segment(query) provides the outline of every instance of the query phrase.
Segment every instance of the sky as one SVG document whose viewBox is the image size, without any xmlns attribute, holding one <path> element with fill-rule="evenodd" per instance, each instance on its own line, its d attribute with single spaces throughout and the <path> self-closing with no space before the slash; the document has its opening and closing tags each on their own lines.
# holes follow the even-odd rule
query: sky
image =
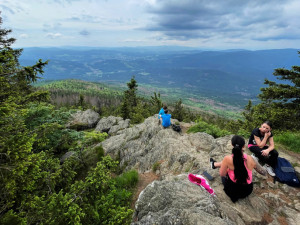
<svg viewBox="0 0 300 225">
<path fill-rule="evenodd" d="M 0 0 L 0 8 L 2 20 L 1 28 L 12 29 L 11 36 L 17 39 L 13 47 L 89 46 L 94 47 L 126 47 L 149 46 L 181 46 L 194 47 L 202 49 L 247 49 L 251 50 L 293 48 L 300 49 L 300 0 L 294 0 L 23 0 Z"/>
</svg>

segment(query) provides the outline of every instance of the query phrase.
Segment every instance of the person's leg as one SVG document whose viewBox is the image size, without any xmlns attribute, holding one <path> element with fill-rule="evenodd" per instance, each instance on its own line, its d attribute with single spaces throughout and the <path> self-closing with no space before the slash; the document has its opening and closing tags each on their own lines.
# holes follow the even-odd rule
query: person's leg
<svg viewBox="0 0 300 225">
<path fill-rule="evenodd" d="M 221 180 L 223 185 L 225 186 L 225 185 L 227 181 L 227 177 L 223 177 L 222 175 Z"/>
<path fill-rule="evenodd" d="M 274 149 L 271 151 L 270 150 L 269 157 L 266 159 L 266 163 L 272 167 L 274 170 L 277 164 L 278 156 L 279 155 L 277 151 Z"/>
<path fill-rule="evenodd" d="M 210 158 L 210 164 L 212 169 L 215 169 L 221 167 L 221 163 L 223 162 L 217 162 L 212 158 Z"/>
<path fill-rule="evenodd" d="M 223 162 L 216 162 L 215 161 L 214 166 L 218 168 L 221 167 L 221 163 Z"/>
<path fill-rule="evenodd" d="M 262 150 L 267 148 L 267 146 L 266 146 L 263 148 L 261 148 L 257 146 L 252 146 L 248 149 L 253 153 L 254 153 L 254 154 L 260 161 L 265 162 L 265 158 L 266 157 L 262 156 L 261 152 Z"/>
</svg>

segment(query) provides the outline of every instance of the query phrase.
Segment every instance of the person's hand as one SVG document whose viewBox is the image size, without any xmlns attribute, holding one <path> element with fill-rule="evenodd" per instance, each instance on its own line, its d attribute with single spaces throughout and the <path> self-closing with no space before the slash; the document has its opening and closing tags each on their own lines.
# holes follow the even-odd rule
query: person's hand
<svg viewBox="0 0 300 225">
<path fill-rule="evenodd" d="M 266 157 L 268 156 L 270 151 L 267 149 L 263 150 L 262 149 L 261 154 Z"/>
<path fill-rule="evenodd" d="M 270 132 L 267 132 L 263 135 L 268 138 L 271 136 L 271 132 L 269 131 Z"/>
</svg>

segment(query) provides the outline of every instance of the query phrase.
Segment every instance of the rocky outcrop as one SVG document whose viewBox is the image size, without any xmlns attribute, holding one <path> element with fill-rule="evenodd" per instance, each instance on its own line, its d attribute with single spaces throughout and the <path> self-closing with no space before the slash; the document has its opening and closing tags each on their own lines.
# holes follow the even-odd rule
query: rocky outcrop
<svg viewBox="0 0 300 225">
<path fill-rule="evenodd" d="M 67 125 L 68 128 L 79 130 L 87 129 L 95 127 L 100 118 L 99 114 L 94 111 L 90 109 L 89 109 L 85 111 L 77 111 L 76 113 L 72 114 L 72 118 L 71 119 Z"/>
<path fill-rule="evenodd" d="M 108 116 L 110 117 L 103 117 L 98 123 L 95 130 L 108 133 L 108 134 L 112 134 L 116 133 L 120 130 L 122 130 L 129 127 L 130 123 L 130 120 L 128 119 L 124 120 L 120 117 Z"/>
<path fill-rule="evenodd" d="M 195 187 L 195 185 L 189 182 L 186 175 L 178 175 L 180 176 L 175 176 L 170 179 L 161 181 L 155 181 L 149 185 L 147 187 L 141 194 L 135 206 L 134 220 L 137 222 L 131 223 L 135 225 L 142 224 L 180 224 L 184 225 L 195 224 L 234 224 L 220 209 L 219 202 L 213 197 L 208 194 L 204 189 Z"/>
<path fill-rule="evenodd" d="M 110 137 L 101 144 L 105 152 L 113 157 L 118 159 L 125 170 L 135 169 L 142 173 L 154 170 L 160 176 L 160 180 L 148 185 L 140 195 L 136 203 L 133 224 L 250 224 L 280 224 L 284 223 L 296 225 L 299 220 L 299 213 L 300 195 L 299 190 L 279 183 L 274 183 L 271 177 L 263 176 L 255 172 L 253 173 L 254 183 L 254 191 L 250 196 L 233 204 L 225 193 L 217 170 L 209 169 L 209 158 L 213 157 L 218 160 L 222 160 L 224 156 L 231 153 L 231 136 L 214 139 L 213 137 L 205 133 L 188 134 L 175 132 L 170 128 L 165 129 L 157 123 L 157 115 L 147 119 L 141 124 L 118 131 L 115 135 Z M 187 177 L 188 173 L 202 174 L 206 169 L 215 179 L 209 182 L 216 194 L 215 198 L 211 197 L 205 190 L 198 186 L 189 182 Z M 288 156 L 280 154 L 293 163 L 297 163 L 297 159 Z"/>
<path fill-rule="evenodd" d="M 169 128 L 165 129 L 158 125 L 155 117 L 147 118 L 143 123 L 127 129 L 118 132 L 118 134 L 102 142 L 102 146 L 107 154 L 110 154 L 113 158 L 120 157 L 120 164 L 127 169 L 136 168 L 141 173 L 152 169 L 153 165 L 159 163 L 160 165 L 160 169 L 159 173 L 162 177 L 170 175 L 173 175 L 174 171 L 179 173 L 193 169 L 203 169 L 207 167 L 207 163 L 209 160 L 209 153 L 215 142 L 213 137 L 205 133 L 199 133 L 187 135 L 178 133 Z"/>
</svg>

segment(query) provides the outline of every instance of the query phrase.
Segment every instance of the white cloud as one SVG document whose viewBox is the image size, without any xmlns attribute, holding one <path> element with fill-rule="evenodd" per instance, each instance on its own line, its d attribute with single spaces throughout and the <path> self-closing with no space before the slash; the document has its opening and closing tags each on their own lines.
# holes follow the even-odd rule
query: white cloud
<svg viewBox="0 0 300 225">
<path fill-rule="evenodd" d="M 137 44 L 142 45 L 165 45 L 177 43 L 181 45 L 200 47 L 213 46 L 217 48 L 262 48 L 280 48 L 291 47 L 298 48 L 300 44 L 300 0 L 275 0 L 269 1 L 253 0 L 249 1 L 231 0 L 222 1 L 218 0 L 186 0 L 182 1 L 176 0 L 129 0 L 125 1 L 115 0 L 28 0 L 24 1 L 14 0 L 1 0 L 0 9 L 3 20 L 2 26 L 13 30 L 12 36 L 21 38 L 17 41 L 18 47 L 40 45 L 50 46 L 55 45 L 71 45 L 120 46 Z M 34 42 L 29 38 L 24 38 L 23 33 L 35 38 Z M 60 40 L 59 42 L 51 39 Z"/>
<path fill-rule="evenodd" d="M 62 34 L 58 33 L 48 33 L 47 32 L 46 37 L 53 39 L 59 38 L 62 37 Z"/>
<path fill-rule="evenodd" d="M 25 33 L 19 35 L 19 37 L 23 39 L 25 39 L 29 38 L 29 35 L 27 34 L 23 34 Z"/>
</svg>

